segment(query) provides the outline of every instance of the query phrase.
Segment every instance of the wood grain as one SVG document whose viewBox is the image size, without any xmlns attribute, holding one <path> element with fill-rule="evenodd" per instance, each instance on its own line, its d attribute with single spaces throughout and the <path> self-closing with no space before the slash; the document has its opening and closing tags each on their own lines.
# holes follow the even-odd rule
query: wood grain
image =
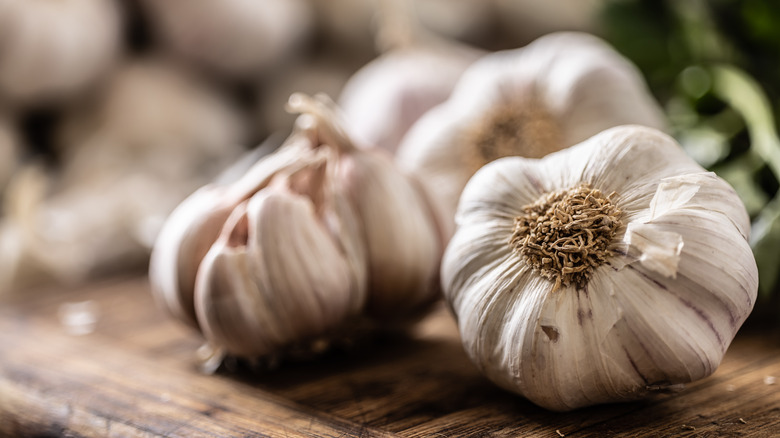
<svg viewBox="0 0 780 438">
<path fill-rule="evenodd" d="M 99 284 L 83 290 L 55 290 L 24 296 L 7 297 L 0 307 L 0 436 L 280 436 L 338 437 L 575 436 L 780 436 L 780 334 L 754 329 L 739 334 L 716 373 L 676 394 L 659 395 L 641 402 L 593 407 L 565 414 L 549 412 L 493 386 L 476 371 L 460 348 L 456 327 L 443 307 L 421 323 L 410 336 L 377 339 L 373 344 L 335 351 L 313 361 L 286 364 L 276 371 L 255 371 L 239 364 L 209 376 L 199 372 L 195 352 L 201 344 L 201 337 L 167 318 L 155 306 L 144 278 Z M 96 303 L 101 315 L 94 332 L 80 336 L 69 335 L 57 318 L 61 304 L 85 300 Z M 778 383 L 767 384 L 766 376 L 777 376 Z"/>
</svg>

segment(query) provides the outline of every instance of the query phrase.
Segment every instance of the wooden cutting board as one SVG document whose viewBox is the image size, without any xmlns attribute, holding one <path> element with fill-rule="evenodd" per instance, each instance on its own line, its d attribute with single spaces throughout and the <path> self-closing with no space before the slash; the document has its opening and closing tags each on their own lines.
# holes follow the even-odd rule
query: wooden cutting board
<svg viewBox="0 0 780 438">
<path fill-rule="evenodd" d="M 200 336 L 166 317 L 154 304 L 145 277 L 106 282 L 78 290 L 56 290 L 6 297 L 0 306 L 0 436 L 159 436 L 202 437 L 259 436 L 290 437 L 377 437 L 539 436 L 543 437 L 630 436 L 780 436 L 780 333 L 745 329 L 736 338 L 717 373 L 676 393 L 660 395 L 642 402 L 593 407 L 565 414 L 545 411 L 519 397 L 499 390 L 478 374 L 460 348 L 456 327 L 443 306 L 422 322 L 410 336 L 377 340 L 376 344 L 337 350 L 311 362 L 293 363 L 274 371 L 249 371 L 241 366 L 207 375 L 199 371 L 196 351 L 202 343 Z M 86 301 L 96 321 L 89 334 L 73 333 L 83 321 L 63 304 Z"/>
</svg>

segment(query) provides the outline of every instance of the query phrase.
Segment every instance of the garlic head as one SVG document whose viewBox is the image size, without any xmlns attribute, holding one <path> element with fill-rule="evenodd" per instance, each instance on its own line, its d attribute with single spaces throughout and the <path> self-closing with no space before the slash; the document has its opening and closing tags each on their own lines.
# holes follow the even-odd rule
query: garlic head
<svg viewBox="0 0 780 438">
<path fill-rule="evenodd" d="M 150 271 L 153 292 L 162 306 L 179 319 L 199 329 L 215 349 L 243 357 L 272 356 L 313 345 L 316 341 L 347 334 L 357 325 L 404 323 L 422 313 L 438 295 L 438 270 L 442 249 L 440 234 L 429 208 L 412 180 L 408 179 L 382 151 L 358 149 L 346 133 L 336 107 L 325 96 L 311 97 L 295 93 L 290 99 L 289 109 L 299 114 L 294 132 L 276 152 L 263 158 L 234 182 L 204 187 L 180 205 L 167 221 L 153 250 Z"/>
<path fill-rule="evenodd" d="M 548 409 L 564 411 L 594 404 L 637 399 L 657 388 L 699 380 L 715 371 L 728 346 L 755 303 L 758 281 L 756 264 L 748 244 L 749 218 L 739 198 L 726 182 L 697 165 L 670 137 L 648 127 L 622 126 L 607 130 L 573 147 L 536 159 L 510 157 L 497 160 L 478 171 L 465 188 L 457 213 L 458 228 L 446 250 L 441 269 L 445 297 L 455 313 L 466 352 L 479 369 L 495 383 Z"/>
<path fill-rule="evenodd" d="M 661 129 L 665 124 L 662 111 L 650 94 L 638 70 L 603 41 L 591 35 L 576 33 L 558 33 L 545 36 L 522 48 L 492 53 L 475 62 L 461 76 L 448 100 L 429 111 L 413 125 L 399 146 L 397 160 L 402 167 L 418 177 L 430 195 L 449 235 L 453 232 L 455 211 L 458 199 L 468 179 L 484 164 L 505 156 L 520 156 L 537 158 L 575 144 L 605 129 L 624 124 L 638 124 Z"/>
</svg>

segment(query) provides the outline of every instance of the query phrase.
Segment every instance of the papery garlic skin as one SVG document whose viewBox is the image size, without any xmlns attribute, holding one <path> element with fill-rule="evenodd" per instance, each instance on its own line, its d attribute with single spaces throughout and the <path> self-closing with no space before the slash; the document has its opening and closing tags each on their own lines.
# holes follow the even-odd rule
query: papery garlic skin
<svg viewBox="0 0 780 438">
<path fill-rule="evenodd" d="M 57 1 L 41 0 L 0 0 L 0 78 L 0 100 L 7 100 L 21 105 L 38 103 L 53 99 L 70 97 L 82 91 L 105 73 L 118 56 L 121 43 L 122 25 L 118 2 L 101 0 L 61 0 Z"/>
<path fill-rule="evenodd" d="M 283 354 L 317 340 L 350 333 L 357 322 L 404 323 L 418 316 L 439 296 L 438 269 L 443 246 L 435 220 L 418 188 L 381 151 L 358 149 L 341 126 L 341 119 L 332 102 L 323 96 L 312 98 L 298 94 L 291 97 L 288 109 L 299 114 L 294 132 L 276 152 L 263 158 L 234 182 L 204 187 L 180 205 L 168 219 L 153 250 L 150 271 L 151 288 L 161 305 L 182 321 L 199 329 L 216 350 L 251 358 Z"/>
<path fill-rule="evenodd" d="M 453 232 L 455 211 L 458 199 L 468 179 L 484 164 L 502 156 L 515 155 L 536 158 L 579 142 L 605 129 L 624 124 L 637 124 L 662 129 L 665 125 L 662 111 L 650 94 L 638 70 L 603 41 L 591 35 L 576 33 L 558 33 L 545 36 L 522 48 L 489 54 L 473 64 L 464 72 L 448 100 L 428 112 L 413 125 L 399 146 L 397 160 L 402 167 L 418 177 L 429 192 L 449 236 Z M 488 135 L 499 136 L 495 139 L 486 139 L 487 150 L 480 149 L 474 141 Z M 488 149 L 499 140 L 508 145 L 494 150 Z M 513 135 L 503 125 L 517 130 Z"/>
<path fill-rule="evenodd" d="M 312 30 L 313 14 L 308 4 L 302 0 L 170 0 L 162 2 L 154 0 L 142 1 L 152 23 L 162 38 L 163 42 L 175 52 L 208 68 L 235 77 L 249 77 L 266 72 L 301 47 Z"/>
<path fill-rule="evenodd" d="M 733 337 L 750 312 L 756 299 L 758 278 L 756 264 L 747 240 L 750 226 L 745 208 L 731 186 L 699 166 L 669 137 L 649 128 L 630 126 L 610 129 L 580 144 L 538 160 L 515 157 L 501 159 L 484 167 L 471 179 L 462 196 L 457 213 L 458 230 L 447 247 L 441 269 L 445 296 L 457 317 L 464 348 L 477 367 L 495 383 L 550 410 L 564 411 L 594 404 L 637 399 L 656 388 L 698 380 L 714 372 Z M 530 268 L 508 242 L 523 207 L 556 190 L 565 190 L 584 182 L 614 196 L 615 205 L 622 210 L 621 224 L 612 241 L 612 253 L 606 263 L 594 268 L 586 285 L 555 288 L 555 284 Z"/>
<path fill-rule="evenodd" d="M 399 320 L 412 313 L 425 309 L 438 295 L 438 268 L 442 251 L 441 230 L 424 196 L 414 181 L 402 173 L 384 151 L 359 149 L 343 127 L 342 116 L 335 105 L 323 95 L 313 99 L 295 94 L 290 99 L 290 108 L 311 117 L 318 127 L 316 141 L 337 150 L 340 158 L 337 164 L 337 189 L 345 194 L 357 213 L 367 252 L 369 283 L 368 311 L 375 317 Z"/>
<path fill-rule="evenodd" d="M 358 144 L 377 146 L 394 154 L 407 131 L 425 112 L 446 100 L 464 70 L 482 54 L 476 50 L 450 45 L 423 46 L 418 47 L 412 46 L 387 52 L 364 66 L 353 75 L 345 85 L 339 100 L 339 104 Z"/>
<path fill-rule="evenodd" d="M 315 173 L 314 182 L 304 181 L 306 194 L 295 193 L 293 176 L 285 176 L 235 209 L 223 228 L 223 233 L 204 258 L 199 269 L 195 294 L 195 308 L 205 336 L 215 345 L 221 345 L 228 353 L 248 357 L 255 357 L 275 353 L 298 342 L 325 335 L 342 325 L 347 317 L 355 317 L 366 299 L 365 271 L 351 265 L 352 257 L 362 258 L 362 247 L 343 241 L 328 226 L 326 219 L 335 220 L 340 227 L 354 221 L 350 207 L 330 192 L 330 182 L 324 179 L 325 165 L 303 171 Z"/>
</svg>

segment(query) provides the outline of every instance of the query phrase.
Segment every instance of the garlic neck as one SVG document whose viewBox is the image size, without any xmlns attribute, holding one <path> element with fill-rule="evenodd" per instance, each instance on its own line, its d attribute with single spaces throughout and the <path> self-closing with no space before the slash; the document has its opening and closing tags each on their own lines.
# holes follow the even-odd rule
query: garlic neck
<svg viewBox="0 0 780 438">
<path fill-rule="evenodd" d="M 606 262 L 613 253 L 609 248 L 621 223 L 622 212 L 614 203 L 615 192 L 605 197 L 600 190 L 592 188 L 586 182 L 571 188 L 546 194 L 534 203 L 523 207 L 523 213 L 515 218 L 515 224 L 510 240 L 511 247 L 535 272 L 547 279 L 555 282 L 553 292 L 562 285 L 566 287 L 573 284 L 579 288 L 584 287 L 590 278 L 594 269 Z"/>
</svg>

